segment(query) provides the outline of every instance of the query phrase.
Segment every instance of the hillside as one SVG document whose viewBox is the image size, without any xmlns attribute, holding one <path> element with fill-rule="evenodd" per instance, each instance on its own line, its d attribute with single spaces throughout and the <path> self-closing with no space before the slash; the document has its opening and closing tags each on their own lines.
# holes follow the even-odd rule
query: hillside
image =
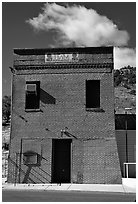
<svg viewBox="0 0 138 204">
<path fill-rule="evenodd" d="M 136 113 L 136 67 L 132 67 L 128 66 L 129 67 L 124 67 L 118 70 L 114 70 L 114 76 L 115 94 L 115 109 L 116 113 L 125 113 L 125 108 L 132 108 L 132 110 L 127 112 L 130 113 Z"/>
<path fill-rule="evenodd" d="M 130 111 L 128 111 L 128 113 L 132 113 L 135 114 L 136 112 L 136 95 L 130 93 L 133 93 L 135 89 L 134 90 L 134 86 L 132 89 L 128 89 L 122 86 L 117 86 L 119 87 L 115 87 L 115 109 L 116 113 L 120 113 L 121 114 L 125 113 L 125 108 L 132 108 L 132 110 Z"/>
</svg>

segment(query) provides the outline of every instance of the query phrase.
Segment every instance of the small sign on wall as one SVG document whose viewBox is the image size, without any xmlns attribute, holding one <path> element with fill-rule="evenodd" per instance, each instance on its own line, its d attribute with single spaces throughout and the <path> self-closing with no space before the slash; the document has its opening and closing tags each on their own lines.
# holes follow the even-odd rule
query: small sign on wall
<svg viewBox="0 0 138 204">
<path fill-rule="evenodd" d="M 78 55 L 77 53 L 72 53 L 74 54 L 45 54 L 45 62 L 67 62 L 78 61 L 79 60 Z"/>
<path fill-rule="evenodd" d="M 109 63 L 113 63 L 113 58 L 112 54 L 98 54 L 82 53 L 63 53 L 57 54 L 47 53 L 49 54 L 45 54 L 45 63 L 89 63 L 98 64 Z"/>
</svg>

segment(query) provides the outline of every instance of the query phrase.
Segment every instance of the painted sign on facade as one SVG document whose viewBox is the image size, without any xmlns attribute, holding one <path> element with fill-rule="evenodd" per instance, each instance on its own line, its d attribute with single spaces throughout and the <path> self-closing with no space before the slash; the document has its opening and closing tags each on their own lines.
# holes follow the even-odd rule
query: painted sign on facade
<svg viewBox="0 0 138 204">
<path fill-rule="evenodd" d="M 79 63 L 111 63 L 113 62 L 112 55 L 110 54 L 86 54 L 80 53 L 82 54 L 76 53 L 69 53 L 63 54 L 64 53 L 60 54 L 45 54 L 45 63 L 74 63 L 72 62 Z"/>
<path fill-rule="evenodd" d="M 76 53 L 74 54 L 46 54 L 45 57 L 45 62 L 69 62 L 76 61 L 74 62 L 78 61 L 79 57 L 78 59 L 78 54 Z"/>
</svg>

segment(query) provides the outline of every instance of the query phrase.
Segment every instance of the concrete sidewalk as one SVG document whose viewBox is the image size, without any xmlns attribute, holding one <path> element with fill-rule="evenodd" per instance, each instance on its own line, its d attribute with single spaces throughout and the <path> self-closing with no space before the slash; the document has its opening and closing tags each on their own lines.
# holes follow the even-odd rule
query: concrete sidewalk
<svg viewBox="0 0 138 204">
<path fill-rule="evenodd" d="M 136 187 L 134 183 L 136 182 L 134 181 L 133 180 L 133 185 L 131 184 L 130 186 L 130 182 L 129 180 L 129 185 L 125 180 L 125 183 L 122 179 L 122 185 L 116 184 L 74 184 L 68 183 L 70 184 L 60 184 L 62 185 L 56 184 L 17 184 L 3 183 L 2 187 L 5 191 L 6 189 L 9 190 L 55 190 L 72 191 L 87 191 L 104 192 L 109 192 L 132 193 L 136 193 Z"/>
</svg>

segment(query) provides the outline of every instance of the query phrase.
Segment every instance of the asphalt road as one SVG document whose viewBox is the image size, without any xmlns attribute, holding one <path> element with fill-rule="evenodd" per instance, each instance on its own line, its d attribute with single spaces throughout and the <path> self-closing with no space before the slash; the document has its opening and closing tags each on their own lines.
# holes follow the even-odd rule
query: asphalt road
<svg viewBox="0 0 138 204">
<path fill-rule="evenodd" d="M 2 190 L 2 202 L 134 202 L 136 198 L 136 195 L 134 194 L 118 193 L 96 192 L 68 191 L 53 191 L 47 190 L 49 191 L 43 190 L 40 191 L 36 190 L 9 190 L 5 189 L 7 190 Z"/>
</svg>

